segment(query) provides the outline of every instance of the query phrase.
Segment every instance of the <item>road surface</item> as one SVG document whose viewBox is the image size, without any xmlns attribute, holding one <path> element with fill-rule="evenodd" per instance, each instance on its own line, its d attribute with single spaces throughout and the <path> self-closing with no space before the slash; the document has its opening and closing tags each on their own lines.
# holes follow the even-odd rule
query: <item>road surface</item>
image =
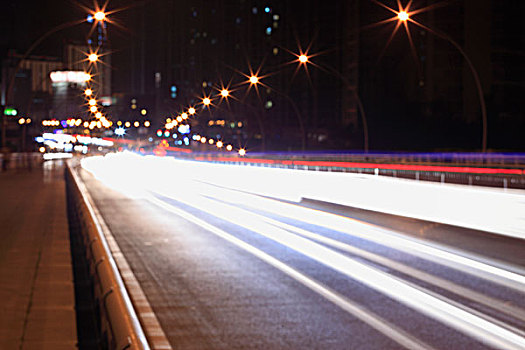
<svg viewBox="0 0 525 350">
<path fill-rule="evenodd" d="M 523 240 L 462 228 L 307 200 L 292 203 L 189 179 L 177 184 L 167 173 L 156 179 L 139 178 L 115 166 L 112 180 L 92 167 L 97 177 L 84 169 L 79 172 L 93 200 L 125 256 L 150 303 L 173 349 L 468 349 L 525 349 L 525 245 Z"/>
</svg>

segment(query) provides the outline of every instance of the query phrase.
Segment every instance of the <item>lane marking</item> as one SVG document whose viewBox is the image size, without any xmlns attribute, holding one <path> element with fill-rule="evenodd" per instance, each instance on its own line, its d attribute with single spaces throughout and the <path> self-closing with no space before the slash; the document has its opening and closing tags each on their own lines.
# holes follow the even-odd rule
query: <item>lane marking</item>
<svg viewBox="0 0 525 350">
<path fill-rule="evenodd" d="M 525 322 L 525 310 L 517 306 L 509 304 L 503 301 L 480 293 L 470 288 L 465 287 L 440 277 L 434 276 L 423 271 L 384 257 L 321 235 L 316 233 L 269 218 L 258 214 L 254 214 L 259 216 L 261 220 L 263 220 L 275 226 L 311 239 L 358 256 L 413 277 L 476 302 Z"/>
<path fill-rule="evenodd" d="M 259 234 L 290 248 L 378 291 L 418 311 L 453 327 L 485 343 L 508 349 L 525 349 L 525 338 L 507 329 L 457 307 L 398 280 L 383 272 L 366 265 L 309 240 L 259 220 L 256 216 L 245 210 L 224 204 L 220 207 L 216 201 L 205 198 L 190 200 L 177 197 L 176 200 Z"/>
<path fill-rule="evenodd" d="M 295 226 L 255 213 L 262 221 L 263 220 L 273 225 L 309 238 L 372 261 L 414 277 L 420 280 L 434 285 L 496 310 L 504 313 L 525 322 L 525 310 L 515 305 L 510 305 L 506 302 L 480 293 L 473 290 L 450 281 L 430 274 L 402 263 L 384 257 L 353 246 Z M 236 193 L 235 201 L 230 201 L 230 198 L 223 193 L 217 199 L 218 201 L 244 205 L 256 210 L 262 208 L 253 206 L 253 199 L 254 195 L 242 193 Z"/>
<path fill-rule="evenodd" d="M 233 204 L 239 201 L 252 208 L 258 209 L 263 207 L 266 212 L 285 217 L 316 226 L 320 226 L 352 236 L 376 243 L 385 246 L 388 242 L 388 247 L 428 260 L 430 255 L 442 265 L 470 274 L 515 290 L 521 293 L 525 290 L 525 276 L 514 272 L 508 271 L 498 267 L 454 253 L 431 246 L 430 243 L 402 236 L 390 230 L 381 228 L 374 225 L 338 215 L 283 202 L 255 195 L 248 201 L 240 201 L 239 199 L 242 193 L 232 189 L 224 189 L 214 188 L 210 195 L 224 200 L 228 197 Z"/>
<path fill-rule="evenodd" d="M 386 336 L 404 347 L 410 349 L 434 349 L 433 347 L 420 340 L 368 310 L 353 302 L 315 280 L 303 274 L 268 254 L 241 240 L 215 226 L 214 226 L 184 210 L 175 207 L 153 196 L 146 199 L 161 208 L 185 219 L 220 237 L 271 265 L 302 284 L 317 293 Z"/>
</svg>

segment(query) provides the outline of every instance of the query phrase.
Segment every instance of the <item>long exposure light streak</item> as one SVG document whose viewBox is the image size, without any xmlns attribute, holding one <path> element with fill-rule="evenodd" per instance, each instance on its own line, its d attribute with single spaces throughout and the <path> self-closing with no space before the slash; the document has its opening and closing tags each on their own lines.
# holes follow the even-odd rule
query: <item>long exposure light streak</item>
<svg viewBox="0 0 525 350">
<path fill-rule="evenodd" d="M 323 246 L 262 221 L 254 214 L 230 205 L 218 205 L 216 201 L 193 194 L 189 196 L 176 196 L 177 201 L 203 211 L 223 220 L 229 221 L 248 230 L 255 232 L 294 250 L 374 289 L 420 312 L 447 324 L 481 341 L 499 347 L 511 349 L 518 349 L 525 346 L 525 338 L 508 329 L 470 312 L 465 307 L 461 308 L 429 293 L 425 289 L 415 287 L 411 284 L 371 267 Z M 182 217 L 187 217 L 185 213 Z"/>
<path fill-rule="evenodd" d="M 209 214 L 267 238 L 292 249 L 330 268 L 418 311 L 457 329 L 481 341 L 493 346 L 512 349 L 525 346 L 525 339 L 521 331 L 462 305 L 440 296 L 433 292 L 393 276 L 334 250 L 309 239 L 304 233 L 298 234 L 297 230 L 287 230 L 263 217 L 236 206 L 239 202 L 282 216 L 314 225 L 320 226 L 383 244 L 387 242 L 390 247 L 464 271 L 478 277 L 523 291 L 525 277 L 496 267 L 442 250 L 419 241 L 402 237 L 394 232 L 362 223 L 332 214 L 270 199 L 252 196 L 250 200 L 243 202 L 235 192 L 217 189 L 202 182 L 207 182 L 234 188 L 234 183 L 228 183 L 225 167 L 209 166 L 200 168 L 198 173 L 195 172 L 196 163 L 174 161 L 169 159 L 157 160 L 153 158 L 138 158 L 128 155 L 124 157 L 114 156 L 111 163 L 106 162 L 101 158 L 85 162 L 86 167 L 99 174 L 100 178 L 120 178 L 120 171 L 135 175 L 129 178 L 129 185 L 144 189 L 144 198 L 166 207 L 171 207 L 183 217 L 188 218 L 189 213 L 151 196 L 146 192 L 151 191 L 165 197 L 171 197 L 181 203 Z M 214 230 L 218 228 L 202 221 L 202 225 Z M 184 186 L 177 186 L 178 181 L 184 181 Z M 104 172 L 99 172 L 96 168 L 104 168 Z M 235 167 L 234 171 L 238 172 L 240 167 Z M 170 168 L 176 172 L 165 171 Z M 209 173 L 205 170 L 214 169 Z"/>
</svg>

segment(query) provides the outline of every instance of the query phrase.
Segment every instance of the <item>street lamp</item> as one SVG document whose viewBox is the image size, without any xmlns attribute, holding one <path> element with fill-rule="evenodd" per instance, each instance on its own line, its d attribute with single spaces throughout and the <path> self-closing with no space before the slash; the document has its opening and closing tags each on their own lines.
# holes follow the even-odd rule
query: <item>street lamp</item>
<svg viewBox="0 0 525 350">
<path fill-rule="evenodd" d="M 91 88 L 87 88 L 84 92 L 84 94 L 88 97 L 89 97 L 93 94 L 93 90 Z"/>
<path fill-rule="evenodd" d="M 300 63 L 304 63 L 303 64 L 308 62 L 308 56 L 304 55 L 306 54 L 303 54 L 299 55 L 298 59 Z"/>
<path fill-rule="evenodd" d="M 94 63 L 98 61 L 99 56 L 95 53 L 90 53 L 88 56 L 88 58 L 89 62 Z"/>
<path fill-rule="evenodd" d="M 363 105 L 361 100 L 355 88 L 346 77 L 336 70 L 330 67 L 326 66 L 321 66 L 314 64 L 310 61 L 308 56 L 304 52 L 298 55 L 292 52 L 298 59 L 301 64 L 305 64 L 305 68 L 307 69 L 306 63 L 311 63 L 316 66 L 338 77 L 349 87 L 353 94 L 356 100 L 358 109 L 360 114 L 362 118 L 363 127 L 364 143 L 364 152 L 368 154 L 369 148 L 369 144 L 368 127 L 367 120 Z M 291 100 L 289 97 L 283 94 L 286 97 Z"/>
<path fill-rule="evenodd" d="M 225 98 L 227 98 L 230 94 L 230 92 L 226 89 L 222 89 L 220 92 L 221 96 Z"/>
<path fill-rule="evenodd" d="M 476 85 L 479 98 L 482 117 L 482 152 L 487 152 L 487 127 L 488 121 L 483 91 L 478 73 L 469 57 L 467 55 L 461 46 L 448 35 L 430 28 L 425 25 L 414 20 L 410 17 L 410 13 L 419 13 L 424 11 L 424 9 L 416 10 L 409 13 L 409 4 L 406 9 L 400 9 L 400 11 L 396 11 L 385 6 L 386 5 L 380 4 L 384 7 L 397 14 L 398 24 L 403 23 L 410 40 L 412 40 L 410 34 L 408 27 L 408 21 L 431 33 L 447 41 L 458 50 L 465 60 L 472 74 Z"/>
<path fill-rule="evenodd" d="M 249 82 L 253 85 L 257 84 L 259 82 L 259 78 L 255 75 L 253 75 L 249 77 Z"/>
<path fill-rule="evenodd" d="M 99 11 L 95 13 L 93 17 L 94 17 L 95 20 L 100 21 L 104 21 L 106 18 L 106 16 L 104 12 L 103 11 Z"/>
<path fill-rule="evenodd" d="M 409 19 L 409 14 L 405 11 L 400 11 L 397 16 L 400 21 L 405 22 Z"/>
</svg>

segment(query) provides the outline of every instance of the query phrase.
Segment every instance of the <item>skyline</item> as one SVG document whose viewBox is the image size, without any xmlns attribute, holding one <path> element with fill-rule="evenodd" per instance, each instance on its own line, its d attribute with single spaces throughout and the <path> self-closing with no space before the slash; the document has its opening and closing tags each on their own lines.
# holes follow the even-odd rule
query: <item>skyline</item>
<svg viewBox="0 0 525 350">
<path fill-rule="evenodd" d="M 266 119 L 279 122 L 279 129 L 297 128 L 297 114 L 301 114 L 308 133 L 336 140 L 331 144 L 317 145 L 309 140 L 311 148 L 358 149 L 362 147 L 362 120 L 360 116 L 346 120 L 343 112 L 345 96 L 349 96 L 343 76 L 348 79 L 348 65 L 345 66 L 345 27 L 332 19 L 347 20 L 343 14 L 336 14 L 332 4 L 318 1 L 299 11 L 294 10 L 294 0 L 283 3 L 239 1 L 246 7 L 232 8 L 235 1 L 191 2 L 165 1 L 133 2 L 129 8 L 113 15 L 120 25 L 108 28 L 114 91 L 122 96 L 143 95 L 162 114 L 171 113 L 191 103 L 199 95 L 198 86 L 206 79 L 213 83 L 242 80 L 238 72 L 247 72 L 250 65 L 258 68 L 262 61 L 261 72 L 269 77 L 264 81 L 274 90 L 262 97 L 264 103 L 273 102 Z M 407 150 L 460 149 L 475 150 L 479 148 L 480 128 L 479 103 L 468 71 L 459 53 L 445 41 L 411 27 L 417 57 L 427 62 L 415 63 L 405 32 L 399 31 L 385 50 L 393 26 L 367 27 L 391 15 L 371 0 L 359 1 L 358 34 L 358 90 L 369 124 L 371 149 L 403 149 Z M 444 6 L 419 14 L 421 21 L 444 31 L 464 46 L 479 72 L 484 90 L 489 122 L 489 149 L 525 150 L 525 142 L 520 136 L 525 126 L 522 97 L 523 93 L 523 62 L 497 62 L 497 47 L 516 49 L 523 38 L 516 29 L 510 36 L 519 42 L 492 42 L 470 39 L 474 34 L 492 39 L 498 20 L 494 15 L 486 32 L 478 30 L 488 26 L 472 22 L 472 18 L 485 18 L 495 2 L 486 0 L 473 7 L 471 1 L 453 1 Z M 224 46 L 219 38 L 215 44 L 196 44 L 199 50 L 215 45 L 215 51 L 227 59 L 236 60 L 234 67 L 209 57 L 193 56 L 185 33 L 194 28 L 203 34 L 214 28 L 232 34 L 234 25 L 220 22 L 192 23 L 191 7 L 199 11 L 205 2 L 212 11 L 215 5 L 228 4 L 231 11 L 249 10 L 253 3 L 263 11 L 266 3 L 279 14 L 281 26 L 272 33 L 270 45 L 264 44 L 254 47 L 241 43 L 244 54 L 231 54 L 232 46 Z M 285 67 L 285 63 L 295 60 L 294 54 L 309 47 L 312 57 L 306 77 L 304 67 Z M 87 27 L 81 29 L 71 28 L 60 35 L 65 38 L 76 40 L 87 32 Z M 55 38 L 50 38 L 35 53 L 60 51 Z M 155 72 L 161 73 L 161 85 L 152 98 L 140 93 L 155 91 Z M 516 22 L 500 28 L 499 38 L 510 30 L 524 25 Z M 194 69 L 192 78 L 181 73 L 190 66 L 192 56 L 199 69 Z M 170 84 L 177 85 L 178 100 L 169 100 Z M 440 75 L 447 70 L 435 68 L 443 64 L 457 70 L 447 69 L 458 77 Z M 180 3 L 175 13 L 180 20 L 174 20 L 167 9 Z M 272 46 L 281 49 L 276 57 L 264 51 Z M 141 62 L 137 62 L 141 49 L 152 55 Z M 143 14 L 144 27 L 131 20 L 138 14 Z M 82 9 L 70 2 L 62 2 L 77 10 L 69 12 L 71 16 Z M 516 10 L 509 7 L 499 12 L 518 16 Z M 119 1 L 108 2 L 108 9 L 119 9 Z M 427 1 L 415 1 L 413 8 L 423 8 Z M 517 71 L 517 76 L 509 77 L 505 71 Z M 257 21 L 251 18 L 252 22 L 246 31 L 252 30 Z M 190 23 L 186 31 L 175 26 Z M 474 9 L 479 12 L 465 15 L 465 11 Z M 139 3 L 148 3 L 147 13 Z M 277 96 L 276 91 L 284 92 L 287 97 Z M 383 2 L 395 8 L 395 1 Z M 179 66 L 170 72 L 167 65 Z M 46 27 L 41 23 L 33 23 L 34 27 Z M 236 113 L 225 110 L 217 115 Z M 433 50 L 421 47 L 430 43 Z M 289 100 L 295 101 L 297 108 L 293 108 Z M 245 11 L 242 16 L 256 16 Z M 272 124 L 268 122 L 269 131 L 273 133 Z M 230 18 L 229 14 L 221 14 L 222 18 Z M 154 16 L 165 11 L 164 17 Z M 160 31 L 153 24 L 168 31 Z M 31 41 L 26 38 L 18 43 Z M 5 40 L 1 42 L 5 52 Z M 213 70 L 211 66 L 222 68 Z"/>
</svg>

